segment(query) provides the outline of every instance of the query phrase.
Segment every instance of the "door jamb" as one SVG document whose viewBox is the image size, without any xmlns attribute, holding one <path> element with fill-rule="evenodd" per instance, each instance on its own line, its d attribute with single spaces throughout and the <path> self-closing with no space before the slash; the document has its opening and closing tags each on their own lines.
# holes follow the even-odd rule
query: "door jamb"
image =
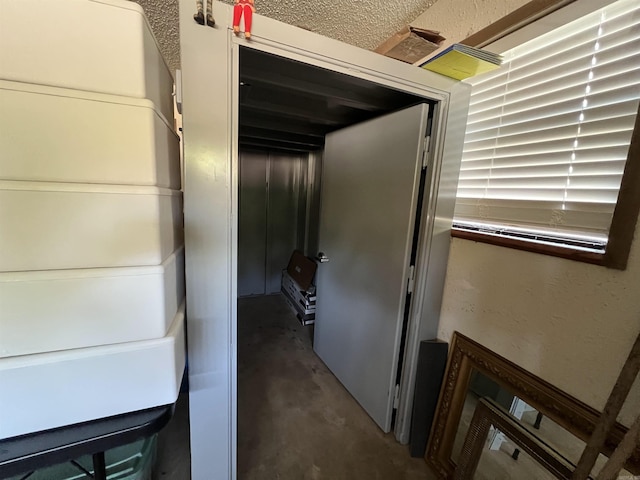
<svg viewBox="0 0 640 480">
<path fill-rule="evenodd" d="M 450 94 L 427 86 L 348 64 L 344 62 L 301 50 L 291 45 L 269 41 L 268 39 L 255 37 L 249 43 L 235 36 L 229 30 L 228 34 L 231 50 L 229 57 L 229 78 L 232 92 L 229 97 L 231 118 L 231 178 L 232 182 L 231 215 L 234 233 L 231 253 L 232 283 L 232 292 L 237 296 L 237 239 L 238 195 L 239 81 L 239 53 L 240 47 L 253 49 L 328 69 L 423 97 L 433 102 L 435 125 L 432 131 L 432 151 L 429 162 L 431 174 L 427 173 L 429 182 L 425 187 L 429 195 L 425 199 L 427 208 L 423 209 L 421 229 L 418 251 L 416 282 L 411 308 L 404 358 L 398 359 L 403 365 L 398 409 L 394 431 L 396 437 L 400 443 L 408 443 L 415 374 L 414 366 L 417 361 L 417 346 L 420 333 L 421 305 L 425 298 L 426 274 L 422 273 L 429 265 L 432 226 L 436 208 L 438 179 L 444 141 L 443 134 L 447 116 Z M 230 362 L 232 385 L 231 397 L 232 413 L 237 419 L 237 348 L 233 348 Z M 230 327 L 233 345 L 237 345 L 237 308 L 233 307 Z M 231 446 L 233 456 L 237 455 L 237 426 Z M 433 163 L 439 164 L 434 169 Z"/>
</svg>

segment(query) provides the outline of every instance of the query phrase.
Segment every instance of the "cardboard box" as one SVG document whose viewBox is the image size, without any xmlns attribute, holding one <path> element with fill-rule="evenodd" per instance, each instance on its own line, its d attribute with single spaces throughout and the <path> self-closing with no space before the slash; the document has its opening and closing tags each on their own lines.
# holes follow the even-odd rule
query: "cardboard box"
<svg viewBox="0 0 640 480">
<path fill-rule="evenodd" d="M 306 257 L 300 251 L 294 251 L 290 259 L 287 269 L 282 272 L 282 278 L 281 291 L 288 304 L 302 325 L 312 325 L 315 321 L 315 300 L 316 302 L 315 287 L 313 281 L 317 267 L 317 264 L 312 260 Z"/>
<path fill-rule="evenodd" d="M 299 251 L 294 251 L 291 257 L 286 270 L 296 283 L 300 286 L 302 290 L 309 291 L 311 286 L 312 286 L 317 267 L 317 264 L 312 260 L 306 257 Z"/>
<path fill-rule="evenodd" d="M 439 32 L 408 26 L 398 32 L 374 50 L 376 52 L 389 57 L 408 63 L 414 63 L 438 49 L 440 45 L 445 38 L 441 36 Z"/>
</svg>

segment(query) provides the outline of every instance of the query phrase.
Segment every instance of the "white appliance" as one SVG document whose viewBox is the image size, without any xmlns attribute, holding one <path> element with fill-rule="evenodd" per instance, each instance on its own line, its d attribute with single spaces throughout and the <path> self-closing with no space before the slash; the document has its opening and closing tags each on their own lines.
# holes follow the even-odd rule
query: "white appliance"
<svg viewBox="0 0 640 480">
<path fill-rule="evenodd" d="M 180 248 L 159 266 L 82 269 L 0 273 L 0 304 L 2 308 L 2 320 L 0 324 L 0 358 L 49 351 L 56 351 L 135 341 L 161 338 L 166 334 L 185 295 L 184 276 L 184 250 Z"/>
<path fill-rule="evenodd" d="M 137 3 L 119 0 L 66 0 L 62 1 L 32 0 L 27 5 L 21 0 L 2 0 L 2 13 L 0 33 L 0 62 L 3 79 L 20 82 L 62 87 L 80 91 L 98 92 L 151 100 L 168 120 L 174 117 L 172 97 L 173 80 L 169 69 L 161 54 L 142 8 Z"/>
<path fill-rule="evenodd" d="M 157 186 L 175 189 L 180 188 L 179 153 L 179 139 L 171 124 L 150 100 L 103 94 L 0 80 L 0 105 L 3 113 L 0 117 L 0 179 L 11 180 Z"/>
<path fill-rule="evenodd" d="M 177 399 L 185 365 L 184 254 L 179 140 L 173 126 L 173 80 L 139 4 L 121 0 L 35 0 L 27 5 L 19 0 L 2 0 L 0 23 L 0 203 L 0 439 L 172 403 Z"/>
<path fill-rule="evenodd" d="M 182 194 L 178 191 L 153 187 L 88 184 L 0 181 L 0 270 L 5 272 L 60 269 L 159 265 L 183 243 L 182 222 Z"/>
<path fill-rule="evenodd" d="M 143 409 L 174 402 L 178 395 L 185 363 L 184 304 L 176 315 L 166 336 L 157 339 L 54 352 L 50 352 L 0 359 L 0 383 L 2 390 L 0 397 L 0 410 L 2 414 L 0 425 L 0 438 L 6 438 Z"/>
</svg>

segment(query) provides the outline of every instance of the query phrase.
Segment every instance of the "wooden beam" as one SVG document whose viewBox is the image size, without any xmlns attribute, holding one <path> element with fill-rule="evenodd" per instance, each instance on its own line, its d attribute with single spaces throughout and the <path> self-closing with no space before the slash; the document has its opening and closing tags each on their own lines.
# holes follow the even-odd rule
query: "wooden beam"
<svg viewBox="0 0 640 480">
<path fill-rule="evenodd" d="M 585 448 L 573 474 L 572 480 L 586 480 L 589 476 L 598 456 L 602 450 L 609 432 L 612 428 L 634 382 L 640 371 L 640 333 L 638 335 L 633 346 L 613 388 L 598 422 Z"/>
<path fill-rule="evenodd" d="M 478 48 L 481 48 L 551 13 L 575 1 L 576 0 L 533 0 L 481 30 L 464 39 L 460 43 Z"/>
<path fill-rule="evenodd" d="M 640 106 L 639 106 L 632 135 L 626 163 L 609 232 L 609 237 L 604 259 L 604 265 L 611 268 L 624 269 L 626 268 L 640 210 L 640 187 L 639 183 L 640 175 Z"/>
<path fill-rule="evenodd" d="M 598 475 L 596 480 L 614 480 L 618 478 L 619 474 L 627 460 L 629 458 L 640 443 L 640 414 L 635 421 L 619 445 L 602 468 Z"/>
</svg>

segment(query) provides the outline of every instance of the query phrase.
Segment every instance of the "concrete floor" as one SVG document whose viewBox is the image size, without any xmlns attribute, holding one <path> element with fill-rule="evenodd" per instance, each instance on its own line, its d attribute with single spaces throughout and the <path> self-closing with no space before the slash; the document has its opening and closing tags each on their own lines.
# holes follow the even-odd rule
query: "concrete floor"
<svg viewBox="0 0 640 480">
<path fill-rule="evenodd" d="M 158 435 L 157 459 L 156 466 L 154 470 L 153 480 L 188 480 L 191 478 L 190 471 L 191 467 L 190 460 L 189 416 L 188 405 L 188 393 L 181 393 L 178 399 L 173 417 Z"/>
<path fill-rule="evenodd" d="M 407 447 L 397 443 L 392 434 L 383 434 L 375 424 L 315 354 L 312 348 L 312 327 L 301 326 L 280 295 L 240 299 L 238 306 L 239 368 L 238 480 L 364 479 L 405 480 L 434 478 L 422 458 L 411 458 Z"/>
<path fill-rule="evenodd" d="M 384 434 L 315 354 L 312 348 L 313 326 L 302 327 L 280 295 L 240 299 L 238 305 L 239 370 L 238 375 L 238 480 L 398 480 L 435 479 L 422 458 L 410 458 L 408 447 L 398 444 L 392 434 Z M 158 436 L 158 457 L 154 480 L 190 480 L 188 394 L 181 394 L 173 418 Z"/>
</svg>

